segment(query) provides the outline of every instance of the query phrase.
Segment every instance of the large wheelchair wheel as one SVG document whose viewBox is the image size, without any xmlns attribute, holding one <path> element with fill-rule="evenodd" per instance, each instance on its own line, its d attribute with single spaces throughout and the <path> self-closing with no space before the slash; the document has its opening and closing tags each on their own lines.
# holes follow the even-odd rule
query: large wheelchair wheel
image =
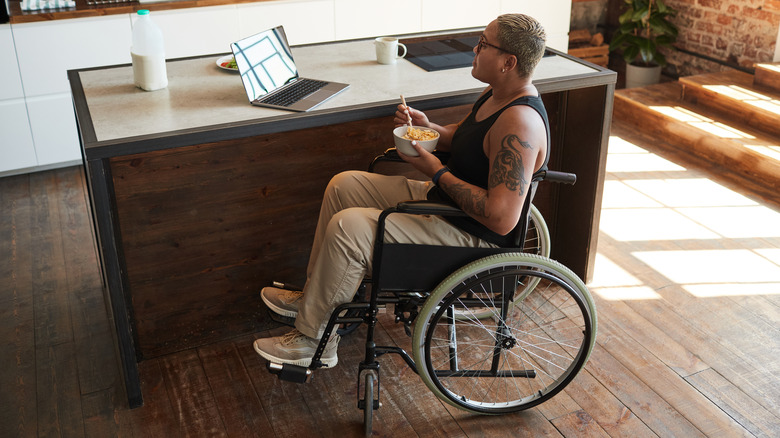
<svg viewBox="0 0 780 438">
<path fill-rule="evenodd" d="M 550 257 L 550 239 L 549 230 L 543 217 L 537 208 L 531 203 L 529 214 L 529 222 L 523 247 L 523 253 L 535 254 L 546 257 Z"/>
<path fill-rule="evenodd" d="M 545 257 L 549 257 L 550 253 L 550 239 L 549 230 L 543 217 L 537 208 L 532 203 L 529 214 L 529 221 L 523 248 L 524 253 L 539 255 Z M 474 307 L 469 309 L 467 314 L 462 318 L 483 318 L 490 317 L 492 313 L 488 308 L 481 309 Z M 524 287 L 530 291 L 536 285 L 534 280 L 524 283 Z M 461 319 L 460 309 L 455 309 L 455 317 Z M 522 295 L 522 291 L 517 291 L 516 296 Z"/>
<path fill-rule="evenodd" d="M 413 333 L 413 354 L 422 380 L 441 399 L 461 409 L 482 414 L 499 414 L 527 409 L 548 400 L 564 388 L 584 366 L 595 342 L 597 324 L 595 307 L 585 284 L 566 267 L 548 258 L 523 253 L 507 253 L 489 256 L 471 263 L 447 277 L 432 293 L 420 310 Z M 486 308 L 491 314 L 490 318 L 483 317 Z M 469 309 L 475 309 L 479 316 L 471 313 Z"/>
</svg>

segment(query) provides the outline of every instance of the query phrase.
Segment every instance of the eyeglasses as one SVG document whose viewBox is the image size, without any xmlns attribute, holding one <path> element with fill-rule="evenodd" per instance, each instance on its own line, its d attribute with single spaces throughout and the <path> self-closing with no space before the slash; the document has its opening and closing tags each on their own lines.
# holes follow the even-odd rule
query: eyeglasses
<svg viewBox="0 0 780 438">
<path fill-rule="evenodd" d="M 481 52 L 482 48 L 483 50 L 485 46 L 487 46 L 491 47 L 508 54 L 512 54 L 512 53 L 498 46 L 488 43 L 485 39 L 484 35 L 481 35 L 478 43 L 476 47 L 477 49 L 477 53 Z"/>
</svg>

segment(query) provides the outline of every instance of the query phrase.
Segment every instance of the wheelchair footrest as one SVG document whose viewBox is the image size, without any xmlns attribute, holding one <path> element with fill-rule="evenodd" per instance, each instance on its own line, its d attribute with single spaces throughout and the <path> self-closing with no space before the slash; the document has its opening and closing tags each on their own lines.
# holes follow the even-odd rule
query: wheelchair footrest
<svg viewBox="0 0 780 438">
<path fill-rule="evenodd" d="M 270 310 L 268 312 L 270 318 L 274 321 L 285 325 L 294 327 L 295 325 L 295 318 L 280 315 Z"/>
<path fill-rule="evenodd" d="M 277 375 L 280 380 L 289 381 L 296 383 L 305 383 L 312 373 L 312 370 L 301 366 L 268 362 L 267 364 L 267 368 L 270 373 Z"/>
</svg>

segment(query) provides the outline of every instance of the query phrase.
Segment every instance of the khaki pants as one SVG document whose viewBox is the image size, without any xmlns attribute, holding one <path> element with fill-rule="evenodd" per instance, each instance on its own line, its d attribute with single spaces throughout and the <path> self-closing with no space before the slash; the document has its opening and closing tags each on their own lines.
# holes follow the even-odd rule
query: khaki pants
<svg viewBox="0 0 780 438">
<path fill-rule="evenodd" d="M 331 180 L 325 192 L 307 270 L 307 280 L 303 290 L 304 294 L 295 323 L 297 329 L 307 336 L 315 338 L 321 337 L 330 315 L 337 306 L 351 301 L 362 280 L 372 270 L 372 256 L 378 218 L 382 210 L 394 206 L 399 202 L 410 200 L 424 200 L 432 183 L 410 180 L 401 176 L 390 176 L 358 171 L 349 171 L 337 175 Z M 392 214 L 386 220 L 385 243 L 412 243 L 449 246 L 492 247 L 493 245 L 453 226 L 438 216 Z"/>
</svg>

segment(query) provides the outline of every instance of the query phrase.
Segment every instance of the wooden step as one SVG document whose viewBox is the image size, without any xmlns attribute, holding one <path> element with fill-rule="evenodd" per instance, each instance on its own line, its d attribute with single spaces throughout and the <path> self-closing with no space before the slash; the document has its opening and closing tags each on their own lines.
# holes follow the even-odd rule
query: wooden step
<svg viewBox="0 0 780 438">
<path fill-rule="evenodd" d="M 754 83 L 758 86 L 771 89 L 780 93 L 780 62 L 775 63 L 764 63 L 756 64 L 755 69 L 755 76 Z"/>
<path fill-rule="evenodd" d="M 683 97 L 686 101 L 696 105 L 705 106 L 728 118 L 758 129 L 772 135 L 780 137 L 780 92 L 754 85 L 754 75 L 734 70 L 724 72 L 705 74 L 685 77 L 681 77 L 679 81 L 683 86 Z"/>
<path fill-rule="evenodd" d="M 683 97 L 683 84 L 676 82 L 669 82 L 645 87 L 618 90 L 615 94 L 613 118 L 630 124 L 647 136 L 672 145 L 701 161 L 732 171 L 772 193 L 780 192 L 780 140 L 752 128 L 725 118 L 714 111 L 686 101 Z"/>
</svg>

